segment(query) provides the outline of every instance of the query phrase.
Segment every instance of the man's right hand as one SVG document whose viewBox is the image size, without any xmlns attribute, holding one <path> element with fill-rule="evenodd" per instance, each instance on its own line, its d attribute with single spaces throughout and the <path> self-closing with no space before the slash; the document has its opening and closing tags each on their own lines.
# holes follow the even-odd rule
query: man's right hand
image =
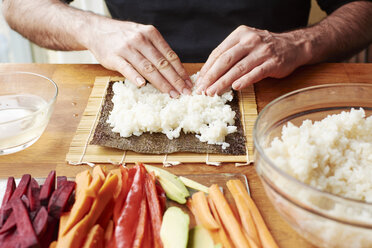
<svg viewBox="0 0 372 248">
<path fill-rule="evenodd" d="M 99 62 L 106 68 L 117 71 L 134 83 L 139 87 L 145 85 L 145 79 L 147 80 L 163 93 L 169 93 L 174 99 L 181 94 L 191 94 L 192 84 L 188 75 L 175 52 L 173 51 L 157 29 L 151 25 L 144 25 L 131 22 L 113 20 L 105 18 L 99 18 L 100 22 L 93 22 L 95 26 L 91 26 L 88 35 L 83 38 L 83 43 L 94 55 Z"/>
</svg>

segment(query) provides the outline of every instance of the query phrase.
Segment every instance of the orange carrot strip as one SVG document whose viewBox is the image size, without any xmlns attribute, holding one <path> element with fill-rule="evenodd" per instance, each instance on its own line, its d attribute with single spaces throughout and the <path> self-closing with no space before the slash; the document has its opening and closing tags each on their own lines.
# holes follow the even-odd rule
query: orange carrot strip
<svg viewBox="0 0 372 248">
<path fill-rule="evenodd" d="M 213 201 L 216 207 L 218 213 L 232 240 L 235 246 L 239 248 L 245 248 L 250 246 L 244 235 L 242 230 L 231 209 L 228 203 L 216 184 L 213 184 L 209 189 L 209 195 Z"/>
<path fill-rule="evenodd" d="M 220 238 L 221 244 L 222 244 L 224 248 L 232 248 L 233 246 L 231 241 L 227 235 L 224 227 L 217 212 L 217 210 L 214 204 L 214 203 L 210 197 L 207 197 L 210 208 L 215 219 L 220 226 L 219 230 L 218 228 L 218 233 Z"/>
<path fill-rule="evenodd" d="M 104 232 L 104 231 L 98 224 L 94 226 L 91 229 L 88 233 L 85 241 L 84 242 L 83 248 L 103 248 Z"/>
<path fill-rule="evenodd" d="M 213 217 L 210 211 L 204 192 L 199 191 L 199 192 L 194 193 L 192 196 L 192 202 L 195 213 L 195 215 L 200 221 L 203 227 L 209 230 L 214 230 L 219 228 L 218 224 Z"/>
<path fill-rule="evenodd" d="M 113 237 L 114 224 L 112 220 L 111 219 L 107 225 L 104 235 L 104 247 L 108 247 L 109 242 Z"/>
<path fill-rule="evenodd" d="M 277 248 L 278 246 L 275 241 L 267 227 L 258 209 L 253 200 L 248 193 L 240 180 L 233 180 L 234 184 L 235 184 L 237 189 L 240 193 L 244 195 L 244 197 L 246 204 L 249 208 L 256 226 L 257 226 L 257 229 L 261 243 L 264 248 Z"/>
<path fill-rule="evenodd" d="M 240 180 L 230 180 L 227 182 L 227 186 L 233 197 L 238 210 L 242 225 L 245 231 L 250 238 L 251 238 L 252 242 L 249 242 L 251 246 L 255 246 L 251 243 L 254 242 L 257 247 L 261 246 L 257 230 L 254 222 L 251 215 L 250 210 L 244 199 L 245 196 L 236 188 L 236 184 L 234 182 Z"/>
</svg>

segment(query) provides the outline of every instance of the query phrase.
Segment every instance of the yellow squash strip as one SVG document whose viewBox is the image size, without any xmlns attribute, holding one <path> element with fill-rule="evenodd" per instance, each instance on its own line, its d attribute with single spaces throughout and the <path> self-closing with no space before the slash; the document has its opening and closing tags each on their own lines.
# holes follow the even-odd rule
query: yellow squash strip
<svg viewBox="0 0 372 248">
<path fill-rule="evenodd" d="M 209 189 L 209 195 L 214 203 L 216 207 L 218 213 L 222 221 L 222 222 L 230 236 L 235 246 L 239 248 L 245 248 L 249 247 L 249 244 L 245 237 L 244 233 L 234 215 L 228 203 L 216 184 L 213 184 Z"/>
<path fill-rule="evenodd" d="M 219 239 L 224 248 L 232 248 L 233 246 L 231 241 L 227 235 L 216 209 L 216 208 L 213 202 L 210 197 L 207 197 L 209 205 L 210 208 L 215 219 L 220 226 L 220 227 L 218 230 Z"/>
<path fill-rule="evenodd" d="M 84 243 L 83 248 L 103 248 L 104 246 L 103 241 L 104 243 L 104 231 L 98 224 L 94 226 L 93 226 L 89 232 Z"/>
<path fill-rule="evenodd" d="M 89 231 L 96 223 L 96 222 L 102 213 L 108 203 L 112 199 L 113 193 L 116 188 L 118 181 L 118 177 L 115 175 L 111 175 L 113 176 L 107 177 L 103 185 L 99 191 L 88 214 L 80 221 L 75 225 L 73 227 L 70 231 L 61 237 L 58 241 L 57 247 L 80 248 L 84 239 Z"/>
<path fill-rule="evenodd" d="M 209 208 L 205 193 L 200 191 L 195 193 L 192 196 L 192 203 L 194 211 L 194 215 L 200 220 L 202 226 L 207 229 L 210 230 L 214 230 L 219 228 L 218 224 L 213 217 Z"/>
<path fill-rule="evenodd" d="M 250 238 L 251 242 L 249 242 L 252 247 L 255 246 L 259 247 L 261 246 L 257 230 L 255 224 L 251 215 L 250 210 L 245 200 L 245 195 L 240 192 L 236 187 L 236 181 L 241 181 L 239 180 L 231 180 L 227 182 L 227 186 L 233 197 L 238 210 L 241 222 L 244 229 L 247 234 Z M 252 244 L 253 241 L 256 244 Z"/>
<path fill-rule="evenodd" d="M 244 199 L 249 208 L 256 226 L 262 246 L 265 248 L 277 248 L 278 246 L 275 241 L 268 229 L 257 207 L 252 199 L 249 195 L 244 186 L 240 180 L 233 180 L 234 185 L 235 184 L 236 188 L 240 193 L 244 195 Z"/>
</svg>

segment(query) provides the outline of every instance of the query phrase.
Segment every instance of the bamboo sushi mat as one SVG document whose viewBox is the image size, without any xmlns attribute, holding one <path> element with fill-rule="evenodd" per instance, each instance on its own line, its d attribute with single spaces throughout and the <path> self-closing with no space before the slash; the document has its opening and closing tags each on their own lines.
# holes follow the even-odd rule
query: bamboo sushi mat
<svg viewBox="0 0 372 248">
<path fill-rule="evenodd" d="M 95 127 L 99 120 L 99 115 L 101 107 L 104 101 L 107 84 L 111 81 L 120 81 L 125 79 L 118 77 L 96 77 L 92 91 L 86 108 L 79 124 L 75 135 L 70 145 L 69 151 L 66 157 L 66 161 L 70 164 L 78 165 L 79 164 L 87 164 L 92 166 L 97 163 L 110 163 L 115 164 L 140 162 L 149 163 L 162 163 L 166 166 L 175 165 L 182 163 L 204 163 L 217 166 L 224 162 L 235 162 L 237 166 L 247 165 L 253 161 L 253 143 L 252 132 L 254 123 L 257 117 L 257 109 L 253 85 L 250 86 L 242 91 L 239 96 L 239 103 L 242 115 L 243 126 L 246 137 L 246 141 L 247 155 L 235 155 L 203 154 L 181 152 L 163 155 L 143 154 L 95 145 L 89 144 L 94 134 Z"/>
</svg>

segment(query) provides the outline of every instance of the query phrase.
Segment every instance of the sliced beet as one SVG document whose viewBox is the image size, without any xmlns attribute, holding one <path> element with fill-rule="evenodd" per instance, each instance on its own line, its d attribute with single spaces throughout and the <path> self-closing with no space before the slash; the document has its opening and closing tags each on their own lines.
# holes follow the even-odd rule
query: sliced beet
<svg viewBox="0 0 372 248">
<path fill-rule="evenodd" d="M 27 193 L 27 197 L 29 201 L 29 205 L 30 211 L 34 211 L 38 209 L 40 206 L 40 199 L 39 201 L 40 189 L 39 185 L 37 182 L 34 178 L 32 178 L 29 185 Z"/>
<path fill-rule="evenodd" d="M 41 188 L 39 197 L 40 201 L 40 204 L 44 206 L 48 206 L 48 203 L 51 196 L 55 189 L 55 183 L 56 173 L 54 170 L 50 172 L 45 182 Z"/>
<path fill-rule="evenodd" d="M 7 185 L 6 189 L 2 202 L 2 207 L 8 202 L 11 197 L 13 193 L 16 188 L 15 180 L 14 177 L 9 177 L 7 181 Z"/>
<path fill-rule="evenodd" d="M 56 218 L 57 219 L 59 219 L 62 213 L 65 209 L 67 205 L 69 199 L 75 187 L 76 183 L 71 181 L 66 181 L 62 186 L 54 191 L 50 199 L 48 206 L 48 211 L 49 215 Z"/>
<path fill-rule="evenodd" d="M 12 201 L 16 199 L 20 199 L 22 196 L 26 191 L 31 178 L 32 177 L 28 174 L 24 174 L 26 175 L 23 175 L 18 185 L 11 196 L 7 203 L 1 208 L 0 215 L 0 226 L 2 226 L 2 225 L 9 216 L 11 212 L 12 207 L 11 206 Z"/>
<path fill-rule="evenodd" d="M 21 247 L 21 238 L 18 233 L 14 230 L 15 231 L 5 233 L 0 235 L 0 247 L 3 248 L 10 248 Z"/>
<path fill-rule="evenodd" d="M 47 209 L 43 206 L 42 206 L 36 215 L 33 221 L 33 227 L 37 236 L 40 237 L 43 235 L 46 230 L 48 221 L 48 214 Z"/>
<path fill-rule="evenodd" d="M 21 242 L 21 247 L 29 248 L 30 247 L 40 247 L 36 234 L 34 230 L 28 214 L 28 212 L 24 204 L 21 199 L 17 198 L 19 199 L 14 199 L 11 203 L 14 215 L 16 220 L 17 232 L 22 238 L 20 242 Z"/>
<path fill-rule="evenodd" d="M 48 248 L 51 242 L 52 242 L 57 239 L 58 231 L 58 227 L 59 221 L 56 219 L 48 215 L 47 228 L 45 232 L 41 237 L 40 239 L 40 243 L 42 248 Z"/>
<path fill-rule="evenodd" d="M 28 210 L 29 210 L 30 206 L 30 204 L 29 200 L 26 195 L 22 195 L 21 199 L 25 205 Z"/>
<path fill-rule="evenodd" d="M 16 226 L 16 222 L 15 217 L 13 212 L 12 212 L 4 224 L 1 228 L 0 230 L 0 234 L 6 233 L 7 232 Z"/>
<path fill-rule="evenodd" d="M 57 188 L 61 187 L 63 184 L 63 183 L 67 181 L 67 177 L 65 176 L 57 176 Z"/>
</svg>

